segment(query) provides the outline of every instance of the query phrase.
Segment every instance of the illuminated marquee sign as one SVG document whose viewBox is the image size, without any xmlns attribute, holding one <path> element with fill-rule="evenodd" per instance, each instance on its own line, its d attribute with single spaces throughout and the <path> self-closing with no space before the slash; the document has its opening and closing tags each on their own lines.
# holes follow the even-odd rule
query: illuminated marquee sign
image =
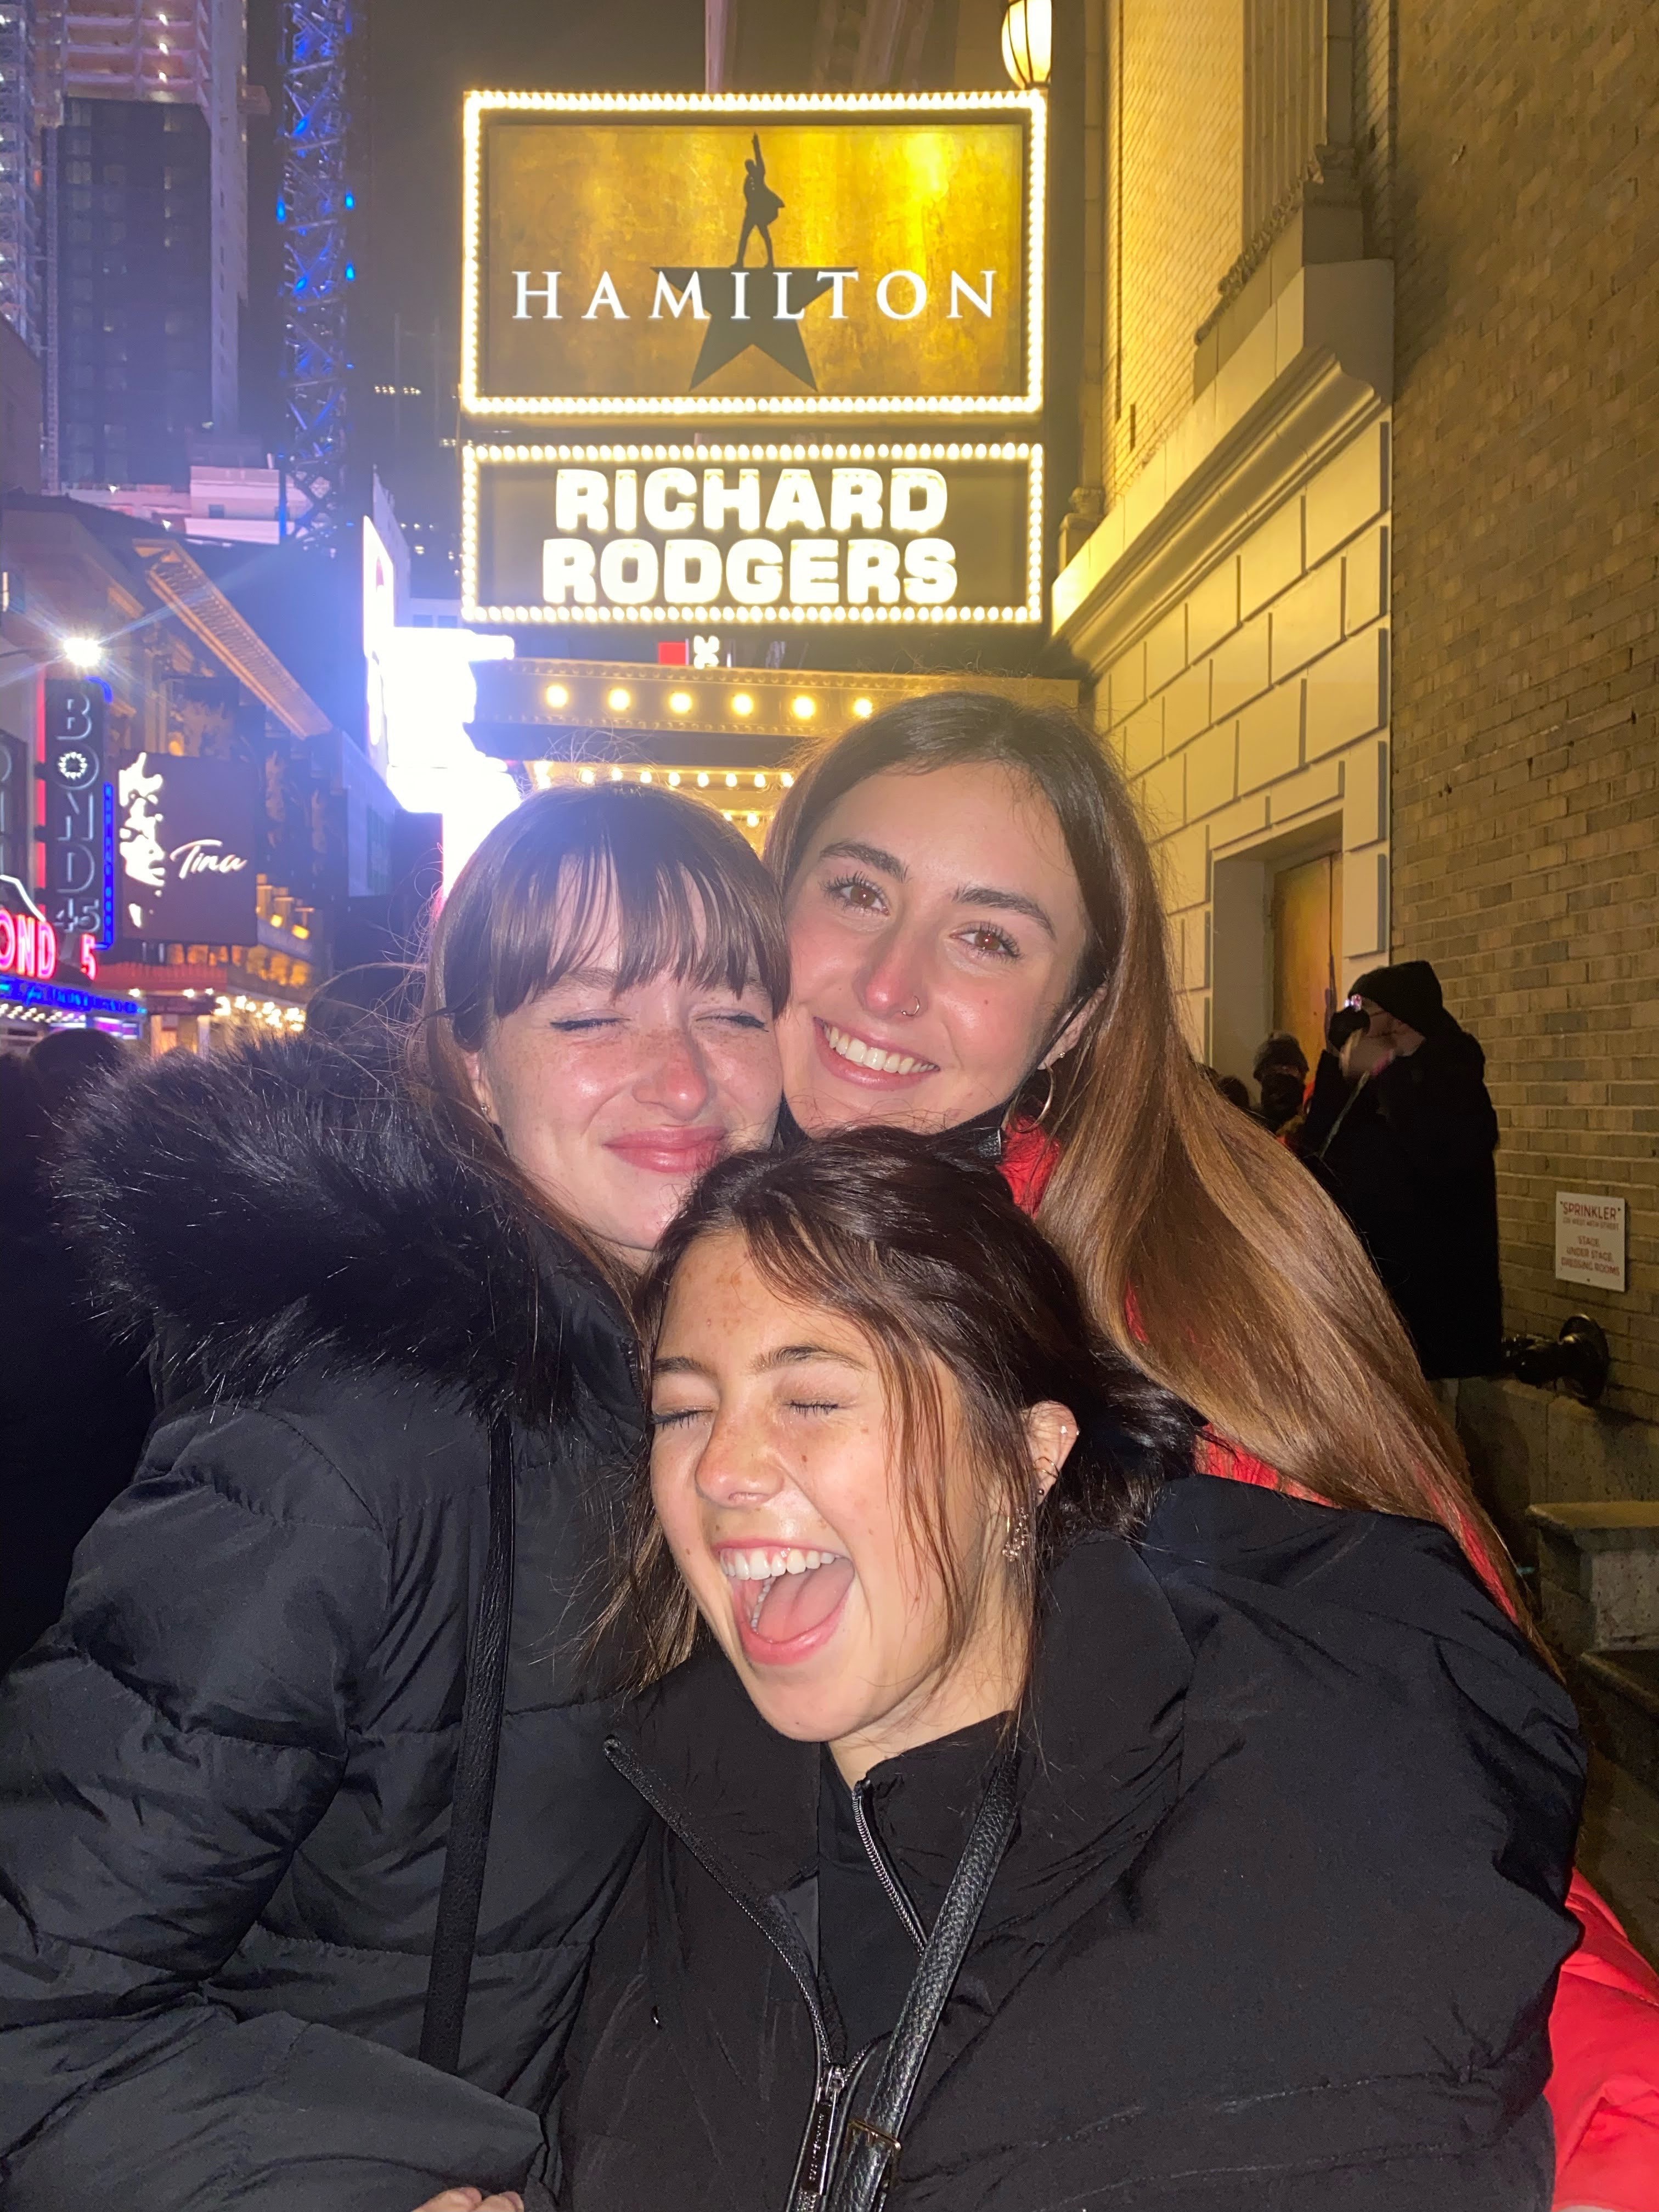
<svg viewBox="0 0 1659 2212">
<path fill-rule="evenodd" d="M 44 906 L 60 939 L 106 947 L 113 939 L 112 792 L 106 757 L 106 701 L 102 685 L 94 681 L 49 679 L 44 686 Z"/>
<path fill-rule="evenodd" d="M 466 99 L 462 408 L 476 416 L 572 418 L 587 416 L 1031 416 L 1042 404 L 1044 106 L 1040 93 L 604 96 L 475 92 Z"/>
<path fill-rule="evenodd" d="M 116 777 L 119 854 L 119 898 L 123 934 L 158 942 L 249 945 L 257 940 L 257 865 L 258 791 L 254 768 L 250 762 L 156 754 L 140 754 L 120 766 Z"/>
<path fill-rule="evenodd" d="M 46 916 L 29 911 L 16 913 L 0 907 L 0 973 L 47 982 L 56 975 L 58 955 L 58 937 Z"/>
<path fill-rule="evenodd" d="M 468 447 L 464 453 L 463 619 L 514 624 L 1037 623 L 1042 619 L 1041 447 L 1020 443 Z"/>
</svg>

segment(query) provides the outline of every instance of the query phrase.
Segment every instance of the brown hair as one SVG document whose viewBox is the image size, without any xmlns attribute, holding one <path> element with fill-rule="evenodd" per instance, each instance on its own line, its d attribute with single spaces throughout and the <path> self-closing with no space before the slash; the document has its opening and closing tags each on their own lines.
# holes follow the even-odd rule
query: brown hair
<svg viewBox="0 0 1659 2212">
<path fill-rule="evenodd" d="M 550 1218 L 614 1281 L 615 1265 L 521 1176 L 477 1103 L 465 1059 L 483 1048 L 492 1026 L 565 975 L 591 963 L 614 910 L 619 921 L 621 960 L 617 988 L 627 990 L 663 972 L 738 992 L 757 983 L 778 1013 L 788 995 L 788 955 L 777 894 L 770 878 L 739 833 L 708 807 L 676 793 L 618 784 L 549 790 L 528 799 L 494 827 L 462 868 L 430 935 L 422 1018 L 410 1043 L 411 1070 L 450 1138 L 491 1176 L 506 1200 Z"/>
<path fill-rule="evenodd" d="M 1000 1559 L 1016 1586 L 1029 1649 L 1044 1571 L 1087 1528 L 1138 1531 L 1164 1480 L 1192 1469 L 1195 1426 L 1188 1409 L 1091 1329 L 1072 1271 L 1018 1206 L 995 1170 L 954 1164 L 915 1133 L 880 1127 L 847 1131 L 787 1155 L 738 1154 L 710 1170 L 670 1228 L 635 1292 L 635 1310 L 648 1357 L 654 1354 L 676 1273 L 694 1247 L 711 1235 L 737 1232 L 762 1275 L 786 1298 L 836 1312 L 869 1342 L 883 1379 L 907 1526 L 940 1573 L 947 1600 L 948 1658 L 960 1650 L 975 1621 L 988 1560 L 955 1556 L 943 1524 L 946 1410 L 940 1375 L 954 1386 L 963 1437 L 992 1522 L 1012 1532 Z M 611 1612 L 629 1631 L 637 1684 L 656 1680 L 689 1654 L 697 1629 L 695 1608 L 650 1506 L 648 1480 L 641 1475 L 629 1515 L 623 1589 Z M 1023 1414 L 1045 1399 L 1067 1406 L 1080 1432 L 1047 1498 L 1037 1503 Z"/>
<path fill-rule="evenodd" d="M 1306 1170 L 1206 1083 L 1180 1027 L 1154 865 L 1127 790 L 1085 727 L 1072 714 L 964 691 L 909 701 L 848 731 L 802 771 L 775 817 L 766 853 L 785 896 L 829 811 L 851 789 L 884 770 L 922 774 L 963 764 L 996 764 L 1042 793 L 1059 820 L 1091 927 L 1067 1013 L 1096 999 L 1079 1042 L 1056 1070 L 1050 1124 L 1062 1147 L 1037 1219 L 1077 1272 L 1096 1326 L 1231 1442 L 1307 1492 L 1341 1507 L 1402 1513 L 1441 1522 L 1494 1575 L 1517 1610 L 1517 1589 L 1500 1540 L 1470 1495 L 1462 1451 L 1425 1381 L 1401 1322 L 1355 1235 Z"/>
</svg>

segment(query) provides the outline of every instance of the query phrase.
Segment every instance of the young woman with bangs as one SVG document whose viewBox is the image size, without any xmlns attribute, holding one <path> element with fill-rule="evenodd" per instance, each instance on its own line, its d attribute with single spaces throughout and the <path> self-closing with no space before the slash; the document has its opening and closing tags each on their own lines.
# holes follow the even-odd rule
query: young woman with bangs
<svg viewBox="0 0 1659 2212">
<path fill-rule="evenodd" d="M 1583 1762 L 1570 1700 L 1443 1531 L 1423 1516 L 1337 1509 L 1194 1472 L 1194 1416 L 1090 1327 L 1074 1279 L 988 1166 L 960 1167 L 914 1133 L 869 1128 L 714 1169 L 668 1233 L 636 1300 L 652 1371 L 654 1434 L 619 1607 L 648 1690 L 620 1722 L 609 1755 L 654 1819 L 596 1955 L 560 2106 L 561 2203 L 577 2212 L 1073 2212 L 1118 2205 L 1174 2212 L 1547 2212 L 1555 2164 L 1543 2089 L 1550 1989 L 1577 1931 L 1564 1910 Z"/>
<path fill-rule="evenodd" d="M 459 876 L 431 943 L 424 1017 L 410 1042 L 301 1039 L 204 1060 L 177 1053 L 101 1100 L 67 1178 L 106 1310 L 152 1344 L 163 1408 L 134 1480 L 81 1547 L 64 1618 L 0 1689 L 0 2149 L 10 2212 L 101 2203 L 150 2211 L 399 2212 L 458 2175 L 519 2185 L 544 2158 L 543 2118 L 598 1931 L 637 1847 L 644 1815 L 602 1752 L 615 1704 L 587 1632 L 609 1552 L 617 1474 L 636 1453 L 641 1417 L 627 1288 L 699 1175 L 726 1153 L 769 1143 L 781 1091 L 773 1024 L 787 983 L 776 895 L 753 854 L 716 815 L 669 793 L 611 789 L 536 797 L 495 828 Z"/>
<path fill-rule="evenodd" d="M 1072 715 L 960 692 L 908 702 L 850 730 L 804 765 L 775 819 L 767 850 L 789 921 L 793 995 L 780 1028 L 788 1121 L 810 1136 L 879 1122 L 923 1131 L 951 1154 L 999 1161 L 1012 1188 L 1077 1272 L 1093 1322 L 1109 1341 L 1203 1418 L 1200 1452 L 1209 1470 L 1340 1508 L 1436 1522 L 1453 1534 L 1500 1602 L 1525 1621 L 1504 1547 L 1469 1492 L 1462 1452 L 1422 1376 L 1401 1322 L 1357 1240 L 1302 1166 L 1206 1083 L 1181 1027 L 1154 866 L 1126 788 L 1091 734 Z M 1659 1983 L 1592 1889 L 1575 1875 L 1570 1902 L 1586 1933 L 1556 2002 L 1552 2097 L 1562 2160 L 1559 2203 L 1646 2212 L 1659 2160 Z"/>
</svg>

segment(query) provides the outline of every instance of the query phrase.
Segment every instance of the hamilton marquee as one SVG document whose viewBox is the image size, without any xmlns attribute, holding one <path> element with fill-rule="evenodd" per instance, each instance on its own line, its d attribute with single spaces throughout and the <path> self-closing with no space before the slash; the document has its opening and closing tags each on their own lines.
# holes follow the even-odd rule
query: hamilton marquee
<svg viewBox="0 0 1659 2212">
<path fill-rule="evenodd" d="M 463 313 L 462 409 L 472 416 L 568 419 L 586 416 L 1032 416 L 1042 407 L 1043 98 L 1027 93 L 838 95 L 591 95 L 473 93 L 466 102 L 466 234 Z"/>
<path fill-rule="evenodd" d="M 493 623 L 577 625 L 636 623 L 875 624 L 1040 623 L 1042 615 L 1041 448 L 1020 441 L 929 443 L 556 447 L 474 446 L 464 452 L 463 619 Z"/>
</svg>

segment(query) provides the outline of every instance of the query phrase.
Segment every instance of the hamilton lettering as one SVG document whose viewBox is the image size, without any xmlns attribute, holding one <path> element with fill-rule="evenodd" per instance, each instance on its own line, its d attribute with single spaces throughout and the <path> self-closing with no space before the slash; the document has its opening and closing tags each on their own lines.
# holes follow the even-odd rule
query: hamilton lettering
<svg viewBox="0 0 1659 2212">
<path fill-rule="evenodd" d="M 829 294 L 830 319 L 849 320 L 848 287 L 862 283 L 865 273 L 854 268 L 741 270 L 661 268 L 654 271 L 654 289 L 647 307 L 636 292 L 632 309 L 609 268 L 599 270 L 580 320 L 593 320 L 601 309 L 617 320 L 682 319 L 707 323 L 712 317 L 704 298 L 703 278 L 723 280 L 731 288 L 725 315 L 734 321 L 751 319 L 748 277 L 769 277 L 775 298 L 766 303 L 769 319 L 798 325 L 814 300 Z M 951 268 L 942 292 L 921 270 L 898 269 L 884 271 L 864 296 L 872 311 L 891 322 L 908 324 L 930 307 L 944 319 L 963 320 L 965 309 L 993 320 L 999 308 L 995 269 L 965 274 Z M 514 287 L 513 321 L 565 320 L 558 289 L 566 271 L 518 270 L 510 272 Z"/>
</svg>

